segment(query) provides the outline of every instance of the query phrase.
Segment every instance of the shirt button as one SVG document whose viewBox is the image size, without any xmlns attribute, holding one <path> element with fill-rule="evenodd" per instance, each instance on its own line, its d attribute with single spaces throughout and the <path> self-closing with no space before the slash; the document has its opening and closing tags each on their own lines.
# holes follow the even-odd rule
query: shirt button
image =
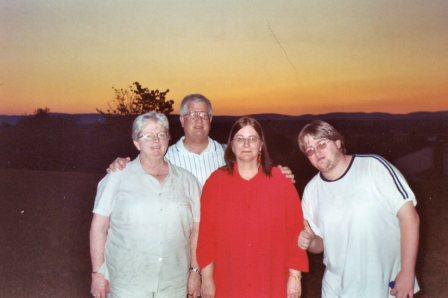
<svg viewBox="0 0 448 298">
<path fill-rule="evenodd" d="M 161 257 L 159 257 L 158 260 L 160 262 L 164 259 Z"/>
</svg>

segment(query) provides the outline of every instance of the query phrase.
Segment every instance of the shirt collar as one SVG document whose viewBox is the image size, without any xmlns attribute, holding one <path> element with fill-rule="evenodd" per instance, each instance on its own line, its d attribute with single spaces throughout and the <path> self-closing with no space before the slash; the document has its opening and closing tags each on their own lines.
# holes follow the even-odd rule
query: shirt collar
<svg viewBox="0 0 448 298">
<path fill-rule="evenodd" d="M 146 173 L 140 161 L 140 155 L 139 155 L 133 160 L 132 160 L 129 166 L 133 167 L 139 174 L 144 175 L 149 175 L 150 177 L 150 174 Z M 168 186 L 172 184 L 171 183 L 173 175 L 176 175 L 176 173 L 174 173 L 174 169 L 171 163 L 164 157 L 164 159 L 167 163 L 169 168 L 169 171 L 165 181 L 164 185 Z"/>
<path fill-rule="evenodd" d="M 190 151 L 186 148 L 184 144 L 185 136 L 183 136 L 176 142 L 175 146 L 178 151 L 181 152 L 193 154 L 197 154 Z M 207 152 L 212 151 L 216 151 L 216 145 L 214 141 L 209 136 L 208 139 L 208 145 L 200 155 Z"/>
</svg>

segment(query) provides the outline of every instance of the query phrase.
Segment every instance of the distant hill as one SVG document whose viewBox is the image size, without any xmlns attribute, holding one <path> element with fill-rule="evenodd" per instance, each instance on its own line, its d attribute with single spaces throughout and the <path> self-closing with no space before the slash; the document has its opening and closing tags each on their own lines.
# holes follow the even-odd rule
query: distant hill
<svg viewBox="0 0 448 298">
<path fill-rule="evenodd" d="M 437 112 L 415 112 L 407 114 L 403 114 L 375 113 L 366 113 L 362 112 L 350 113 L 338 113 L 316 114 L 318 115 L 310 114 L 306 114 L 297 116 L 293 116 L 277 114 L 258 114 L 250 115 L 262 120 L 281 120 L 304 121 L 311 121 L 316 119 L 337 120 L 345 119 L 352 120 L 390 120 L 394 119 L 415 120 L 420 119 L 424 120 L 433 119 L 446 119 L 448 122 L 448 111 L 441 111 Z"/>
<path fill-rule="evenodd" d="M 328 121 L 335 120 L 419 120 L 448 120 L 448 111 L 441 111 L 439 112 L 417 112 L 406 114 L 373 113 L 365 113 L 361 112 L 355 113 L 331 113 L 314 115 L 310 114 L 295 116 L 266 113 L 249 115 L 259 120 L 266 121 L 297 121 L 306 122 L 318 119 L 323 119 Z M 98 123 L 103 123 L 105 120 L 103 116 L 96 113 L 80 114 L 50 113 L 50 117 L 69 119 L 74 119 L 77 124 L 82 125 L 88 125 Z M 23 118 L 31 116 L 29 115 L 0 115 L 0 124 L 4 123 L 10 125 L 17 125 Z M 234 121 L 241 116 L 214 116 L 214 122 L 223 122 Z M 170 118 L 177 118 L 179 115 L 171 115 Z"/>
<path fill-rule="evenodd" d="M 6 115 L 5 115 L 0 115 L 0 124 L 4 125 L 5 124 L 10 125 L 14 125 L 18 124 L 20 120 L 24 118 L 25 116 Z"/>
<path fill-rule="evenodd" d="M 82 114 L 77 114 L 55 113 L 49 113 L 50 117 L 58 119 L 74 119 L 77 124 L 82 125 L 88 125 L 98 123 L 103 123 L 105 118 L 101 115 L 96 113 Z M 18 124 L 21 120 L 32 115 L 0 115 L 0 124 L 5 124 L 14 126 Z"/>
<path fill-rule="evenodd" d="M 120 118 L 107 122 L 102 115 L 96 113 L 88 114 L 49 113 L 50 121 L 24 121 L 28 116 L 0 116 L 0 168 L 7 168 L 64 171 L 79 171 L 103 173 L 109 162 L 118 156 L 136 156 L 137 152 L 130 138 L 131 118 Z M 252 116 L 259 120 L 263 127 L 271 157 L 275 163 L 289 166 L 294 172 L 299 173 L 298 185 L 302 186 L 315 172 L 304 155 L 300 153 L 297 144 L 297 135 L 306 123 L 316 119 L 323 119 L 334 125 L 344 136 L 349 153 L 376 153 L 392 161 L 427 147 L 442 148 L 437 144 L 445 144 L 448 140 L 448 111 L 442 112 L 424 112 L 405 114 L 369 113 L 332 113 L 326 114 L 293 116 L 274 114 L 258 114 Z M 227 143 L 231 126 L 239 116 L 214 116 L 210 137 L 221 143 Z M 178 115 L 169 115 L 170 125 L 171 144 L 184 134 Z M 18 125 L 21 120 L 23 125 Z"/>
</svg>

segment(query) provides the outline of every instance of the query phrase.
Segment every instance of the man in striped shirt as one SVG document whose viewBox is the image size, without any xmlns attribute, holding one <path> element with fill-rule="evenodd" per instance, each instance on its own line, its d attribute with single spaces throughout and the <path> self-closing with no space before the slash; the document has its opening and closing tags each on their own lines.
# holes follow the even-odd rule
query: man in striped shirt
<svg viewBox="0 0 448 298">
<path fill-rule="evenodd" d="M 302 203 L 305 221 L 305 230 L 300 233 L 298 246 L 313 253 L 324 253 L 324 263 L 326 267 L 322 285 L 322 298 L 334 297 L 412 297 L 419 289 L 415 276 L 415 267 L 419 237 L 419 217 L 415 209 L 416 201 L 415 196 L 401 173 L 383 158 L 376 155 L 346 155 L 342 136 L 331 124 L 318 120 L 305 126 L 300 133 L 298 139 L 300 149 L 319 172 L 305 187 Z"/>
<path fill-rule="evenodd" d="M 202 186 L 210 175 L 214 171 L 225 164 L 224 159 L 224 145 L 210 138 L 209 133 L 211 125 L 212 115 L 212 106 L 210 101 L 204 96 L 200 94 L 189 94 L 182 100 L 180 108 L 180 121 L 184 131 L 184 135 L 174 144 L 169 147 L 165 156 L 170 163 L 183 168 L 187 170 L 195 176 Z M 117 158 L 109 167 L 108 171 L 122 170 L 130 160 L 128 156 L 127 158 Z"/>
<path fill-rule="evenodd" d="M 187 96 L 181 101 L 180 112 L 180 121 L 184 131 L 184 135 L 174 144 L 170 146 L 166 154 L 166 158 L 172 163 L 189 171 L 198 179 L 201 185 L 203 185 L 212 172 L 225 164 L 224 159 L 224 146 L 209 137 L 212 115 L 212 107 L 210 102 L 207 98 L 200 94 L 192 94 Z"/>
</svg>

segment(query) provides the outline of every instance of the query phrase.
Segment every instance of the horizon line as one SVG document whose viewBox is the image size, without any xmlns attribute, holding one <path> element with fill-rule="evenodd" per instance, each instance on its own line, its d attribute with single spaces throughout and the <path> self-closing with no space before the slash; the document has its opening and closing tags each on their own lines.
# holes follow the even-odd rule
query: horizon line
<svg viewBox="0 0 448 298">
<path fill-rule="evenodd" d="M 448 110 L 432 111 L 418 110 L 420 111 L 416 111 L 405 113 L 401 113 L 379 112 L 381 111 L 373 112 L 360 112 L 362 111 L 354 112 L 342 112 L 344 111 L 337 112 L 317 113 L 293 114 L 286 114 L 265 112 L 259 113 L 253 113 L 237 115 L 231 115 L 227 114 L 219 115 L 213 115 L 213 117 L 232 117 L 255 116 L 259 115 L 282 116 L 290 117 L 311 116 L 325 115 L 342 114 L 364 114 L 369 115 L 376 114 L 399 115 L 406 115 L 424 113 L 441 113 L 448 112 Z M 48 115 L 93 115 L 104 116 L 100 113 L 91 112 L 89 113 L 78 113 L 56 112 L 49 112 Z M 0 116 L 17 117 L 26 117 L 36 115 L 33 113 L 31 114 L 0 114 Z M 169 116 L 180 116 L 180 114 L 174 113 L 173 114 L 169 114 Z M 105 115 L 118 116 L 127 116 L 125 115 L 119 115 L 107 114 Z M 136 116 L 141 114 L 137 114 L 135 115 L 129 115 L 132 116 Z"/>
</svg>

